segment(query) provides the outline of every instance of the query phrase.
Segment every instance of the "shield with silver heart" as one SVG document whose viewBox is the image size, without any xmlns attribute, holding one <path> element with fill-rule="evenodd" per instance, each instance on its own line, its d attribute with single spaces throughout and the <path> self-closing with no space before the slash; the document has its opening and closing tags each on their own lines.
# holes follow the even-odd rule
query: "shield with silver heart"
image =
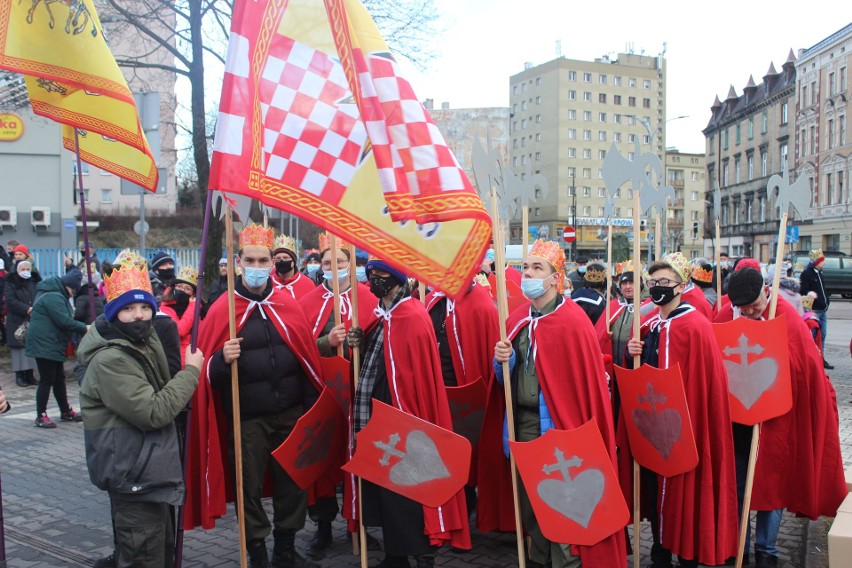
<svg viewBox="0 0 852 568">
<path fill-rule="evenodd" d="M 467 481 L 471 460 L 471 443 L 462 436 L 380 402 L 374 400 L 372 416 L 363 430 L 356 435 L 356 450 L 351 460 L 343 466 L 343 470 L 430 507 L 440 507 L 461 490 Z"/>
<path fill-rule="evenodd" d="M 510 442 L 510 448 L 543 536 L 553 542 L 586 545 L 593 545 L 622 529 L 629 519 L 629 512 L 614 471 L 612 453 L 605 446 L 596 422 L 592 420 L 573 430 L 549 430 L 542 436 L 530 442 Z"/>
<path fill-rule="evenodd" d="M 729 398 L 732 420 L 740 424 L 753 425 L 787 413 L 792 407 L 792 388 L 789 363 L 786 314 L 772 320 L 761 321 L 740 317 L 729 322 L 713 324 L 714 333 L 728 374 Z"/>
</svg>

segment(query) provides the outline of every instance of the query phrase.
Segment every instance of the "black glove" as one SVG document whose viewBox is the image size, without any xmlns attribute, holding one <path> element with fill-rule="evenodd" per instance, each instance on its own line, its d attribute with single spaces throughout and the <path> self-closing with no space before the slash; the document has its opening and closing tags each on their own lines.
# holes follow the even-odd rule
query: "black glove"
<svg viewBox="0 0 852 568">
<path fill-rule="evenodd" d="M 360 348 L 363 341 L 364 333 L 362 328 L 353 326 L 350 329 L 347 335 L 347 343 L 350 348 Z"/>
</svg>

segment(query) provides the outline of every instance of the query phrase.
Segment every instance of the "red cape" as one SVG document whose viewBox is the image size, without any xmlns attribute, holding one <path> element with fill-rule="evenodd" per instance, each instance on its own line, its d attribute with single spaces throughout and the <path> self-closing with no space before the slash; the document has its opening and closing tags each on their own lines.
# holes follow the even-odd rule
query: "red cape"
<svg viewBox="0 0 852 568">
<path fill-rule="evenodd" d="M 199 380 L 199 385 L 193 397 L 189 438 L 189 448 L 185 474 L 187 493 L 185 508 L 184 529 L 191 529 L 197 526 L 207 529 L 214 528 L 216 519 L 224 515 L 226 501 L 233 500 L 232 475 L 225 475 L 228 433 L 232 420 L 224 414 L 217 391 L 210 386 L 207 374 L 209 358 L 220 350 L 229 337 L 227 296 L 224 295 L 212 304 L 199 330 L 199 347 L 206 357 Z M 323 388 L 318 351 L 301 308 L 287 293 L 273 288 L 261 308 L 297 357 L 303 369 L 319 391 Z M 238 335 L 249 312 L 261 306 L 235 293 L 235 309 Z"/>
<path fill-rule="evenodd" d="M 688 303 L 694 307 L 700 313 L 706 317 L 708 321 L 713 322 L 716 314 L 713 307 L 707 300 L 701 288 L 692 283 L 688 283 L 686 292 L 683 292 L 682 297 L 683 301 Z"/>
<path fill-rule="evenodd" d="M 451 431 L 453 427 L 447 398 L 442 379 L 440 360 L 432 323 L 421 302 L 408 297 L 402 300 L 383 317 L 376 320 L 370 328 L 365 329 L 365 337 L 378 325 L 384 325 L 383 350 L 388 382 L 394 406 L 402 411 Z M 423 507 L 424 521 L 424 531 L 433 546 L 449 545 L 456 548 L 471 549 L 471 541 L 464 492 L 460 491 L 450 501 L 438 508 Z M 348 507 L 354 503 L 351 494 L 343 497 Z"/>
<path fill-rule="evenodd" d="M 307 295 L 298 300 L 307 318 L 314 339 L 318 338 L 329 318 L 333 317 L 334 297 L 332 292 L 326 289 L 324 285 L 314 287 Z M 357 286 L 358 320 L 360 328 L 366 328 L 373 324 L 376 317 L 374 313 L 378 300 L 370 291 L 368 286 L 359 282 Z M 341 318 L 348 332 L 352 324 L 350 288 L 340 294 L 341 300 Z"/>
<path fill-rule="evenodd" d="M 751 510 L 774 510 L 782 507 L 814 520 L 820 516 L 834 517 L 840 504 L 847 495 L 838 430 L 838 413 L 834 388 L 824 372 L 822 357 L 806 325 L 793 307 L 785 299 L 778 297 L 776 316 L 786 315 L 791 378 L 793 390 L 793 408 L 786 414 L 762 423 L 751 505 Z M 716 322 L 729 322 L 735 317 L 732 306 L 728 303 L 716 318 Z M 769 318 L 768 306 L 762 317 Z"/>
<path fill-rule="evenodd" d="M 581 308 L 567 297 L 551 314 L 537 318 L 531 337 L 536 351 L 535 364 L 545 401 L 556 428 L 565 430 L 578 428 L 594 417 L 615 468 L 616 456 L 610 401 L 600 350 L 592 324 Z M 502 440 L 505 403 L 503 386 L 495 381 L 490 391 L 483 432 L 480 440 L 478 526 L 481 531 L 515 531 L 509 461 L 504 455 Z M 624 531 L 619 531 L 594 546 L 572 546 L 574 554 L 579 553 L 584 568 L 608 568 L 626 566 L 626 545 Z M 507 323 L 510 342 L 524 328 L 530 325 L 530 308 L 529 304 L 512 312 Z"/>
<path fill-rule="evenodd" d="M 698 559 L 701 564 L 718 565 L 736 555 L 738 532 L 738 509 L 736 491 L 736 479 L 732 430 L 725 426 L 731 423 L 728 399 L 727 374 L 709 321 L 694 308 L 660 323 L 659 309 L 644 318 L 641 331 L 643 337 L 652 326 L 661 325 L 659 349 L 659 368 L 680 366 L 699 458 L 698 466 L 692 471 L 669 478 L 658 477 L 659 485 L 657 511 L 661 511 L 661 543 L 669 550 L 687 559 Z M 629 444 L 620 446 L 619 471 L 622 487 L 629 505 L 633 503 L 632 460 Z"/>
<path fill-rule="evenodd" d="M 281 280 L 273 267 L 270 272 L 270 277 L 276 289 L 287 291 L 293 299 L 300 301 L 317 287 L 315 283 L 309 278 L 297 270 L 294 276 L 286 280 Z"/>
</svg>

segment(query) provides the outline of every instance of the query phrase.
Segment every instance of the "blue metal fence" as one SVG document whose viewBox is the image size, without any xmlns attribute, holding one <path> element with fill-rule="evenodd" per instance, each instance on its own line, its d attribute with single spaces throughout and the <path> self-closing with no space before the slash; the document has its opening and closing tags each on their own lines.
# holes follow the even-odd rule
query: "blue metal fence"
<svg viewBox="0 0 852 568">
<path fill-rule="evenodd" d="M 37 268 L 43 277 L 49 277 L 64 274 L 65 270 L 65 257 L 71 258 L 75 265 L 83 258 L 78 249 L 72 248 L 43 248 L 30 250 Z M 158 252 L 163 251 L 168 252 L 175 260 L 177 270 L 186 264 L 197 268 L 201 250 L 197 248 L 158 248 L 156 249 L 146 249 L 146 257 L 149 263 Z M 112 262 L 123 248 L 97 248 L 96 253 L 98 258 L 102 261 Z M 132 249 L 139 253 L 139 249 Z"/>
</svg>

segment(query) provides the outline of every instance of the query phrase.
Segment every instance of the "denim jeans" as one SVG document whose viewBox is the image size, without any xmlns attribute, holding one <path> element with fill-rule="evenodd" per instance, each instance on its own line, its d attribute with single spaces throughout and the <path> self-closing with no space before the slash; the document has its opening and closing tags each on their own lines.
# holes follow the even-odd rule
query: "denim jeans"
<svg viewBox="0 0 852 568">
<path fill-rule="evenodd" d="M 756 511 L 755 536 L 755 552 L 763 552 L 778 557 L 779 553 L 776 547 L 777 538 L 783 514 L 783 508 L 770 511 Z M 745 553 L 750 550 L 751 530 L 750 523 L 746 535 Z"/>
<path fill-rule="evenodd" d="M 822 343 L 821 348 L 824 357 L 825 354 L 825 343 L 827 335 L 827 310 L 814 310 L 813 313 L 817 316 L 819 323 Z"/>
</svg>

